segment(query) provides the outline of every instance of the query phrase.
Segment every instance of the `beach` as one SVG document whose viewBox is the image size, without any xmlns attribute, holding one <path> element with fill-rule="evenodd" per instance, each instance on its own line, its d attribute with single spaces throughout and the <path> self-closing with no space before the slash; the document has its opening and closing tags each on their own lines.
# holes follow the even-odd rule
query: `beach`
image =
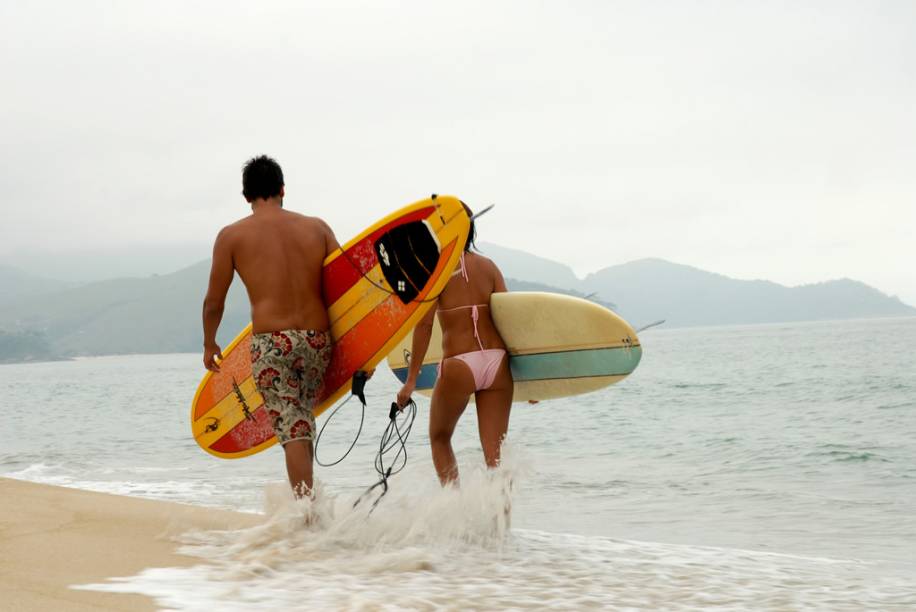
<svg viewBox="0 0 916 612">
<path fill-rule="evenodd" d="M 260 520 L 259 516 L 169 502 L 150 500 L 0 478 L 0 599 L 7 610 L 156 610 L 153 599 L 138 594 L 75 590 L 70 586 L 103 581 L 112 577 L 129 576 L 151 567 L 184 567 L 199 564 L 201 560 L 179 554 L 170 536 L 187 529 L 227 529 L 252 525 Z"/>
</svg>

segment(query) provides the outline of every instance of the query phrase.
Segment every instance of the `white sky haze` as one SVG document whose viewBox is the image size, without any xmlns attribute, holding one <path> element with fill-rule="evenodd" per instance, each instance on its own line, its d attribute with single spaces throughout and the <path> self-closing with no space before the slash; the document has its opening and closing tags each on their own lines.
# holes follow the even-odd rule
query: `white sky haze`
<svg viewBox="0 0 916 612">
<path fill-rule="evenodd" d="M 764 278 L 791 285 L 851 276 L 916 305 L 916 2 L 671 2 L 52 2 L 0 2 L 0 135 L 0 182 L 4 222 L 0 227 L 0 260 L 14 253 L 181 243 L 210 243 L 220 227 L 247 213 L 240 186 L 240 165 L 257 153 L 273 155 L 285 169 L 288 209 L 323 216 L 344 241 L 386 212 L 434 192 L 458 194 L 473 207 L 495 202 L 497 207 L 479 222 L 481 239 L 571 264 L 579 274 L 642 257 L 659 257 L 740 278 Z"/>
</svg>

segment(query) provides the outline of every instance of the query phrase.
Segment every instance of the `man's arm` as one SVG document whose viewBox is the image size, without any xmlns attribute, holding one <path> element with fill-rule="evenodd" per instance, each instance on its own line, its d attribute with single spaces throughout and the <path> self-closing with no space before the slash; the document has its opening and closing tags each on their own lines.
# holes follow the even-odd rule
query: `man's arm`
<svg viewBox="0 0 916 612">
<path fill-rule="evenodd" d="M 216 341 L 216 333 L 224 311 L 226 295 L 233 279 L 234 269 L 231 253 L 225 227 L 217 236 L 214 247 L 208 291 L 204 300 L 202 317 L 204 338 L 204 364 L 207 369 L 216 372 L 220 370 L 214 358 L 222 359 L 221 350 Z"/>
<path fill-rule="evenodd" d="M 325 233 L 325 245 L 326 243 L 325 257 L 329 256 L 335 251 L 341 248 L 332 230 L 328 224 L 319 218 L 320 224 Z"/>
</svg>

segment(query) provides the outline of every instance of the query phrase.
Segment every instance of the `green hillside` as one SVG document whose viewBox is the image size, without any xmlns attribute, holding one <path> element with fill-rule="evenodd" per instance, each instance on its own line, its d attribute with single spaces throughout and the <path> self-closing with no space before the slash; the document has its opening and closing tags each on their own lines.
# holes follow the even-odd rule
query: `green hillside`
<svg viewBox="0 0 916 612">
<path fill-rule="evenodd" d="M 201 307 L 208 280 L 209 260 L 168 275 L 102 281 L 17 302 L 14 306 L 0 307 L 0 328 L 10 332 L 38 331 L 50 339 L 53 353 L 62 356 L 200 351 L 202 346 Z M 227 343 L 249 322 L 249 309 L 246 295 L 240 281 L 236 278 L 231 288 L 219 336 L 220 342 Z"/>
<path fill-rule="evenodd" d="M 22 289 L 15 300 L 0 304 L 0 360 L 17 361 L 88 355 L 144 353 L 198 352 L 202 349 L 201 307 L 208 280 L 208 259 L 169 275 L 108 280 L 64 289 L 52 281 L 30 278 L 19 272 L 8 274 L 10 285 Z M 572 282 L 573 274 L 561 265 L 547 266 L 543 258 L 511 250 L 511 268 L 527 276 L 518 278 L 506 273 L 507 284 L 511 290 L 555 292 L 589 298 L 617 311 L 634 324 L 667 318 L 669 326 L 735 324 L 883 316 L 913 316 L 916 309 L 857 281 L 842 280 L 790 288 L 766 281 L 743 281 L 661 260 L 646 259 L 604 269 L 562 289 L 547 283 L 540 271 L 549 269 L 559 282 Z M 250 321 L 248 298 L 238 278 L 231 287 L 218 339 L 223 347 Z M 506 255 L 491 246 L 495 261 L 503 268 L 500 257 Z"/>
<path fill-rule="evenodd" d="M 0 330 L 7 330 L 0 337 L 0 360 L 5 354 L 8 361 L 76 356 L 145 353 L 196 352 L 202 350 L 201 306 L 208 282 L 209 261 L 202 262 L 169 275 L 108 280 L 18 300 L 15 304 L 0 308 Z M 230 290 L 218 340 L 223 347 L 249 322 L 251 314 L 242 282 L 236 277 Z M 585 297 L 580 293 L 538 283 L 507 279 L 509 289 L 550 291 Z"/>
<path fill-rule="evenodd" d="M 0 294 L 0 307 L 11 304 L 21 300 L 41 295 L 46 295 L 75 285 L 75 283 L 51 279 L 29 273 L 17 268 L 5 265 L 0 265 L 0 286 L 2 290 Z"/>
</svg>

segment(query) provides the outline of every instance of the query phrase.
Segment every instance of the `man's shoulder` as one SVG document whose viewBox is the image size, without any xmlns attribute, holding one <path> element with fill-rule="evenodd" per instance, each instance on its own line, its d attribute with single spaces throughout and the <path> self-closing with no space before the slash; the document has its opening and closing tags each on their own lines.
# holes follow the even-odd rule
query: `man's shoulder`
<svg viewBox="0 0 916 612">
<path fill-rule="evenodd" d="M 286 213 L 290 215 L 299 221 L 305 223 L 309 224 L 323 227 L 327 227 L 327 223 L 319 217 L 315 216 L 311 216 L 296 212 L 292 211 L 286 211 Z"/>
<path fill-rule="evenodd" d="M 317 233 L 323 235 L 330 233 L 330 227 L 322 218 L 315 216 L 310 216 L 289 211 L 289 214 L 294 215 L 294 220 L 302 230 L 313 233 Z"/>
<path fill-rule="evenodd" d="M 249 215 L 225 226 L 219 232 L 218 237 L 224 239 L 229 238 L 241 232 L 244 232 L 246 227 L 250 225 L 253 217 Z"/>
</svg>

